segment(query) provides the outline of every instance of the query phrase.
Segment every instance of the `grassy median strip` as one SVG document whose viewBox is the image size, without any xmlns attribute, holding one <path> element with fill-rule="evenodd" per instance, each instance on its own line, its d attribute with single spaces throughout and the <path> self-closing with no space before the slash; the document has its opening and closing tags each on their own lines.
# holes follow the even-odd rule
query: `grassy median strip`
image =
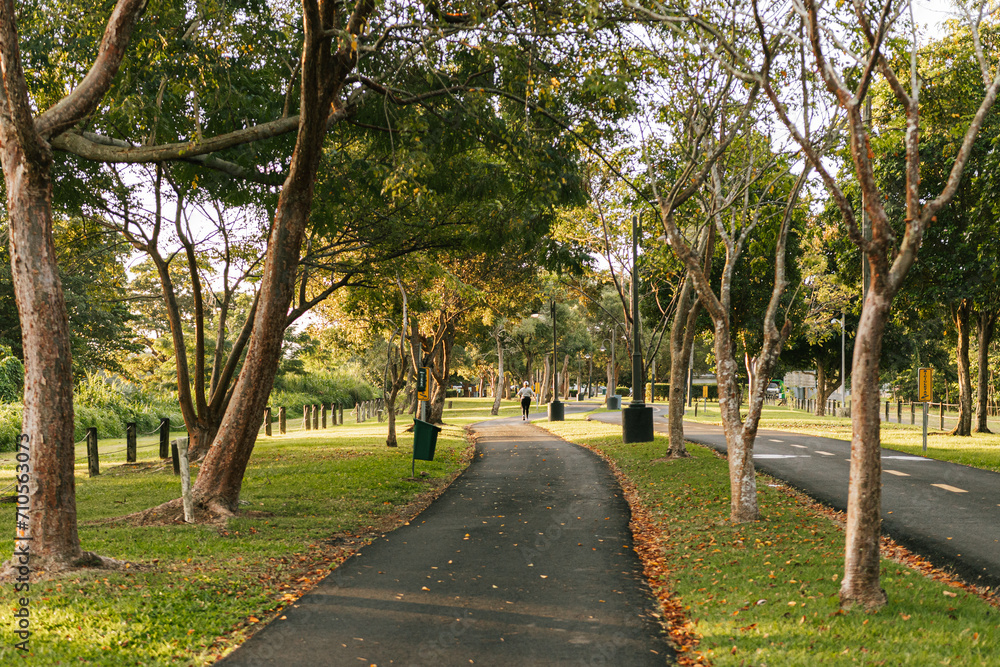
<svg viewBox="0 0 1000 667">
<path fill-rule="evenodd" d="M 13 664 L 26 656 L 29 664 L 162 665 L 204 665 L 225 653 L 328 573 L 357 546 L 402 522 L 467 464 L 470 451 L 462 425 L 447 426 L 440 435 L 434 462 L 418 461 L 415 469 L 429 473 L 425 480 L 411 482 L 411 437 L 401 431 L 399 448 L 385 448 L 385 423 L 369 422 L 259 439 L 242 490 L 243 514 L 224 526 L 193 525 L 133 526 L 117 518 L 180 496 L 180 483 L 167 464 L 156 462 L 104 467 L 99 478 L 76 477 L 81 540 L 85 549 L 130 562 L 128 568 L 120 571 L 83 570 L 32 584 L 30 592 L 30 655 L 22 656 L 14 647 L 12 615 L 21 596 L 9 582 L 0 585 L 0 607 L 6 610 L 0 629 L 0 664 Z M 0 559 L 11 557 L 15 521 L 13 504 L 0 506 L 0 525 L 10 532 L 0 549 Z M 407 427 L 410 418 L 403 417 L 397 425 Z"/>
<path fill-rule="evenodd" d="M 931 430 L 928 435 L 928 449 L 925 454 L 922 450 L 922 428 L 920 424 L 921 416 L 917 414 L 917 425 L 883 422 L 881 426 L 881 440 L 884 447 L 907 453 L 993 471 L 1000 472 L 1000 434 L 974 434 L 970 436 L 952 436 L 937 430 Z M 763 412 L 760 428 L 795 432 L 813 436 L 834 438 L 849 441 L 851 437 L 851 422 L 849 418 L 829 416 L 819 417 L 803 411 L 781 406 L 767 406 Z M 709 402 L 707 414 L 703 406 L 695 418 L 691 409 L 684 418 L 703 423 L 721 423 L 717 404 Z M 932 423 L 937 419 L 936 415 L 931 415 Z"/>
<path fill-rule="evenodd" d="M 597 450 L 610 459 L 637 489 L 642 503 L 661 527 L 665 573 L 660 582 L 678 597 L 701 640 L 696 650 L 716 666 L 761 665 L 799 667 L 803 665 L 1000 665 L 1000 611 L 975 595 L 928 578 L 907 566 L 883 559 L 882 583 L 889 596 L 889 605 L 877 613 L 839 611 L 838 589 L 843 569 L 843 531 L 765 475 L 758 478 L 762 521 L 736 527 L 730 524 L 727 462 L 701 446 L 689 445 L 691 459 L 654 463 L 667 449 L 666 437 L 649 444 L 621 444 L 621 427 L 586 421 L 574 414 L 564 422 L 542 424 L 560 437 Z"/>
</svg>

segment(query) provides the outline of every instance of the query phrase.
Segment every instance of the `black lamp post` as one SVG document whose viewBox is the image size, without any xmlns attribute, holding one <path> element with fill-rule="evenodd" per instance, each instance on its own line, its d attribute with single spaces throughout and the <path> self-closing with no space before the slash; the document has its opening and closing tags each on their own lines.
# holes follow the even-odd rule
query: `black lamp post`
<svg viewBox="0 0 1000 667">
<path fill-rule="evenodd" d="M 622 412 L 623 442 L 628 443 L 653 442 L 653 409 L 645 405 L 644 398 L 643 365 L 640 335 L 638 301 L 637 246 L 639 215 L 635 214 L 632 218 L 632 272 L 631 291 L 632 313 L 632 382 L 633 386 L 631 403 Z"/>
<path fill-rule="evenodd" d="M 556 307 L 554 299 L 550 299 L 551 315 L 553 339 L 552 384 L 552 400 L 548 406 L 548 421 L 564 421 L 564 404 L 558 400 L 557 383 L 557 342 L 556 319 Z"/>
</svg>

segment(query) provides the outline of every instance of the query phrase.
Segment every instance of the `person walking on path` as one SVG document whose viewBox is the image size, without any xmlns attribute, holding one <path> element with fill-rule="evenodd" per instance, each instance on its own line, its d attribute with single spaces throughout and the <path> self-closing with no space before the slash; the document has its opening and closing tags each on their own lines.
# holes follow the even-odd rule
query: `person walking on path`
<svg viewBox="0 0 1000 667">
<path fill-rule="evenodd" d="M 536 394 L 529 385 L 528 381 L 525 381 L 522 388 L 517 393 L 521 400 L 522 414 L 522 421 L 527 421 L 529 418 L 529 412 L 531 405 L 531 403 Z"/>
</svg>

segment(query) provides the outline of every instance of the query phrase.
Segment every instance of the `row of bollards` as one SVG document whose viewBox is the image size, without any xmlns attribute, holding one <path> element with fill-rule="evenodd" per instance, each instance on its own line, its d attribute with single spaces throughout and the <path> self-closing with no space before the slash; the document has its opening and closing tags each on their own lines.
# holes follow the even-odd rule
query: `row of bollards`
<svg viewBox="0 0 1000 667">
<path fill-rule="evenodd" d="M 380 423 L 385 417 L 385 403 L 384 399 L 380 398 L 356 403 L 355 408 L 352 412 L 355 415 L 356 423 L 362 423 L 371 418 L 376 417 Z"/>
<path fill-rule="evenodd" d="M 335 403 L 315 405 L 303 405 L 303 411 L 302 426 L 303 430 L 312 430 L 327 429 L 329 414 L 331 426 L 343 425 L 344 421 L 343 407 Z M 278 407 L 278 428 L 280 434 L 287 434 L 287 416 L 285 407 Z M 264 428 L 266 436 L 272 436 L 272 408 L 269 406 L 264 409 Z"/>
<path fill-rule="evenodd" d="M 329 414 L 331 426 L 344 425 L 344 407 L 333 402 L 332 404 L 303 405 L 303 430 L 327 429 Z M 159 426 L 159 459 L 172 459 L 175 474 L 180 474 L 180 456 L 177 445 L 177 440 L 170 442 L 170 418 L 161 418 Z M 86 435 L 86 443 L 89 477 L 98 476 L 100 472 L 97 427 L 88 427 Z M 383 421 L 385 413 L 383 398 L 356 403 L 354 411 L 358 424 L 376 415 L 379 422 Z M 126 462 L 133 463 L 137 462 L 137 424 L 129 421 L 126 425 Z M 269 405 L 264 411 L 264 429 L 267 436 L 272 436 L 272 409 Z M 286 407 L 280 407 L 278 411 L 279 432 L 284 435 L 287 431 Z"/>
<path fill-rule="evenodd" d="M 88 473 L 91 477 L 100 475 L 99 458 L 98 433 L 96 427 L 88 427 L 86 434 L 86 443 L 88 467 Z M 172 458 L 175 460 L 174 467 L 177 475 L 177 464 L 176 443 L 172 456 L 169 442 L 170 418 L 161 418 L 159 428 L 159 458 L 164 459 Z M 126 425 L 126 462 L 131 463 L 137 462 L 137 424 L 129 421 Z"/>
</svg>

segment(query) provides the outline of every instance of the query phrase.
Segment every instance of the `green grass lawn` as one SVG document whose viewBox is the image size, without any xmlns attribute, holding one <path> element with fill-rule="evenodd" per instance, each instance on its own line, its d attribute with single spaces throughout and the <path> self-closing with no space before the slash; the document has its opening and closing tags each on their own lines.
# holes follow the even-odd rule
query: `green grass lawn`
<svg viewBox="0 0 1000 667">
<path fill-rule="evenodd" d="M 969 437 L 953 436 L 937 431 L 929 431 L 927 453 L 922 452 L 922 429 L 917 416 L 918 425 L 900 424 L 883 422 L 881 426 L 881 440 L 884 447 L 904 452 L 1000 472 L 1000 434 L 974 434 Z M 847 418 L 829 416 L 818 417 L 807 412 L 783 406 L 765 406 L 759 428 L 798 432 L 810 435 L 851 440 L 851 420 Z M 706 412 L 704 402 L 699 408 L 698 417 L 694 416 L 692 407 L 684 419 L 705 423 L 720 423 L 718 404 L 709 401 Z"/>
<path fill-rule="evenodd" d="M 180 482 L 151 448 L 136 466 L 116 465 L 125 455 L 102 462 L 102 475 L 86 478 L 86 462 L 78 464 L 77 495 L 81 540 L 85 549 L 130 562 L 129 568 L 121 571 L 80 571 L 31 585 L 31 637 L 27 664 L 162 665 L 205 665 L 243 640 L 251 630 L 330 571 L 345 555 L 345 545 L 355 545 L 407 519 L 407 505 L 439 488 L 468 462 L 469 448 L 462 425 L 449 426 L 440 434 L 434 462 L 417 461 L 416 470 L 430 473 L 426 481 L 406 481 L 411 473 L 411 437 L 400 431 L 400 448 L 385 448 L 385 424 L 372 421 L 316 431 L 295 431 L 282 436 L 259 439 L 240 494 L 245 514 L 225 526 L 185 525 L 134 527 L 113 519 L 180 496 Z M 10 583 L 0 585 L 0 606 L 9 611 L 0 627 L 0 664 L 13 664 L 22 657 L 15 649 L 12 616 L 18 596 Z M 0 525 L 8 526 L 13 538 L 14 505 L 0 504 Z M 2 542 L 0 559 L 10 558 L 13 539 Z M 401 418 L 398 425 L 405 428 L 410 418 Z"/>
<path fill-rule="evenodd" d="M 583 421 L 582 416 L 568 414 L 566 422 L 541 424 L 561 437 L 602 451 L 636 488 L 642 504 L 662 531 L 661 543 L 667 570 L 657 581 L 678 599 L 701 643 L 694 649 L 717 666 L 890 665 L 1000 665 L 1000 611 L 972 594 L 928 578 L 906 566 L 883 559 L 882 582 L 890 603 L 878 613 L 839 612 L 839 581 L 843 571 L 843 531 L 766 477 L 759 477 L 759 501 L 764 520 L 739 527 L 729 524 L 729 489 L 726 462 L 707 449 L 691 444 L 692 459 L 653 463 L 667 451 L 667 438 L 657 436 L 655 443 L 622 445 L 620 426 Z"/>
</svg>

